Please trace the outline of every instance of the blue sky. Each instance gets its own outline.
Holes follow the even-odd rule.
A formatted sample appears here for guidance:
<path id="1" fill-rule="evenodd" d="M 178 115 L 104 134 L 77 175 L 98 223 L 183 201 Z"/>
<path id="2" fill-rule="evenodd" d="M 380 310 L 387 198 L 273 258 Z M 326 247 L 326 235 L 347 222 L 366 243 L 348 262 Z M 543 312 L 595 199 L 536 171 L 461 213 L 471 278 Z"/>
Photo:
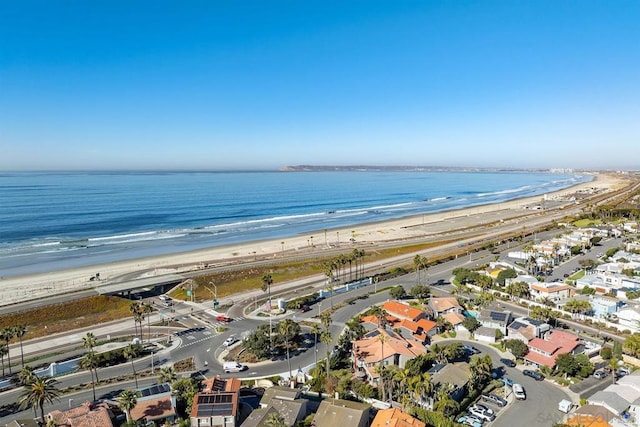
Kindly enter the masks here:
<path id="1" fill-rule="evenodd" d="M 413 165 L 605 168 L 639 168 L 640 152 L 640 1 L 375 1 L 105 1 L 0 1 L 0 170 L 69 169 L 275 169 L 287 165 Z"/>

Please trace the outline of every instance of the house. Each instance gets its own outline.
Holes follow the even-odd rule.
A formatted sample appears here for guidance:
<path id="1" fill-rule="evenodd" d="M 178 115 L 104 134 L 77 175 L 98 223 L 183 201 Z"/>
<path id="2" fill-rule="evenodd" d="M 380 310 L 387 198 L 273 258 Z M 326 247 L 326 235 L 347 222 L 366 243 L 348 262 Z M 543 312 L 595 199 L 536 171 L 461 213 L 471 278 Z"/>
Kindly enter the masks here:
<path id="1" fill-rule="evenodd" d="M 598 296 L 593 296 L 589 299 L 591 304 L 593 313 L 593 317 L 597 319 L 607 319 L 616 313 L 620 305 L 620 303 L 617 299 Z"/>
<path id="2" fill-rule="evenodd" d="M 610 421 L 614 419 L 615 415 L 602 406 L 587 404 L 579 407 L 568 417 L 564 424 L 573 427 L 580 427 L 584 426 L 595 427 L 611 427 Z"/>
<path id="3" fill-rule="evenodd" d="M 475 330 L 473 334 L 474 338 L 481 342 L 490 343 L 496 343 L 496 330 L 499 328 L 494 328 L 482 326 Z"/>
<path id="4" fill-rule="evenodd" d="M 546 333 L 551 330 L 551 326 L 545 322 L 525 317 L 521 317 L 514 320 L 507 328 L 507 335 L 509 339 L 519 339 L 526 343 L 535 338 L 540 338 Z"/>
<path id="5" fill-rule="evenodd" d="M 203 390 L 194 396 L 190 417 L 191 427 L 208 426 L 222 426 L 233 427 L 239 423 L 239 400 L 240 380 L 235 378 L 225 379 L 218 377 L 214 377 L 203 381 Z"/>
<path id="6" fill-rule="evenodd" d="M 479 315 L 478 320 L 483 327 L 486 327 L 494 330 L 499 329 L 505 336 L 507 332 L 507 327 L 511 322 L 512 316 L 510 311 L 504 310 L 494 306 L 493 308 L 489 308 L 481 310 Z"/>
<path id="7" fill-rule="evenodd" d="M 559 301 L 570 297 L 573 293 L 573 289 L 572 287 L 561 282 L 554 282 L 550 283 L 542 282 L 537 282 L 537 283 L 529 285 L 529 290 L 531 297 L 538 301 L 546 300 L 547 299 L 551 301 Z"/>
<path id="8" fill-rule="evenodd" d="M 285 387 L 275 386 L 266 389 L 260 401 L 260 408 L 255 410 L 245 419 L 241 425 L 243 427 L 268 427 L 267 420 L 272 413 L 278 413 L 283 419 L 285 424 L 289 426 L 294 426 L 306 416 L 307 410 L 308 400 L 300 397 L 300 390 Z"/>
<path id="9" fill-rule="evenodd" d="M 391 408 L 378 411 L 370 427 L 426 427 L 425 423 L 405 413 L 399 408 Z"/>
<path id="10" fill-rule="evenodd" d="M 444 320 L 450 323 L 453 327 L 455 331 L 459 331 L 462 329 L 464 329 L 463 324 L 465 317 L 463 314 L 455 312 L 450 312 L 452 313 L 447 313 L 441 316 Z"/>
<path id="11" fill-rule="evenodd" d="M 106 427 L 113 427 L 112 421 L 113 415 L 108 407 L 101 405 L 96 406 L 91 403 L 87 402 L 79 406 L 62 411 L 58 410 L 52 411 L 46 415 L 47 422 L 52 422 L 55 426 L 64 427 L 91 427 L 95 426 Z M 21 426 L 25 424 L 17 424 Z"/>
<path id="12" fill-rule="evenodd" d="M 393 316 L 398 319 L 403 319 L 411 321 L 416 322 L 421 319 L 427 319 L 427 313 L 403 303 L 396 301 L 388 301 L 383 304 L 382 308 L 389 314 Z"/>
<path id="13" fill-rule="evenodd" d="M 460 402 L 466 393 L 466 387 L 470 377 L 470 373 L 469 364 L 465 362 L 456 362 L 458 363 L 437 364 L 427 371 L 431 376 L 431 381 L 435 390 L 439 387 L 450 387 L 450 391 L 449 395 L 455 400 Z"/>
<path id="14" fill-rule="evenodd" d="M 352 357 L 355 371 L 363 374 L 366 379 L 376 384 L 379 377 L 377 367 L 381 365 L 385 366 L 394 365 L 403 368 L 408 360 L 412 359 L 421 354 L 425 353 L 425 346 L 416 340 L 404 338 L 393 331 L 379 328 L 366 334 L 359 340 L 352 341 Z"/>
<path id="15" fill-rule="evenodd" d="M 321 402 L 315 415 L 312 421 L 312 425 L 316 427 L 368 427 L 371 420 L 371 408 L 369 404 L 339 399 L 326 399 Z"/>
<path id="16" fill-rule="evenodd" d="M 546 366 L 554 368 L 556 364 L 556 359 L 559 355 L 568 353 L 573 354 L 578 354 L 584 352 L 584 344 L 581 343 L 579 337 L 573 334 L 564 331 L 554 330 L 543 339 L 539 338 L 532 339 L 528 344 L 529 352 L 523 357 L 526 363 L 539 367 Z"/>
<path id="17" fill-rule="evenodd" d="M 457 313 L 462 314 L 464 310 L 455 297 L 431 297 L 428 304 L 432 310 L 434 318 L 440 317 L 448 313 Z"/>
<path id="18" fill-rule="evenodd" d="M 640 325 L 640 308 L 636 305 L 629 306 L 621 309 L 616 313 L 618 319 L 618 323 L 623 326 L 625 326 L 632 330 L 637 330 Z"/>
<path id="19" fill-rule="evenodd" d="M 416 322 L 405 319 L 400 320 L 392 323 L 392 328 L 400 333 L 399 334 L 403 337 L 412 338 L 423 344 L 428 344 L 433 336 L 437 334 L 437 323 L 427 319 L 421 318 Z"/>
<path id="20" fill-rule="evenodd" d="M 177 418 L 176 408 L 176 397 L 172 394 L 170 385 L 167 383 L 137 389 L 137 402 L 134 408 L 130 412 L 132 420 L 150 422 L 162 422 L 166 421 L 171 422 Z"/>

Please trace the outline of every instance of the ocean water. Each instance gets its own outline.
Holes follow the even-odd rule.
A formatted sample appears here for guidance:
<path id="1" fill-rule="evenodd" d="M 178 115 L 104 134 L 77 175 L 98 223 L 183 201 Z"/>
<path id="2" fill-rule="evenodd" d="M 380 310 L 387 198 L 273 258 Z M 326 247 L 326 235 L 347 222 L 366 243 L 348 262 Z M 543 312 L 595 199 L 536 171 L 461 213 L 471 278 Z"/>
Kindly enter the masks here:
<path id="1" fill-rule="evenodd" d="M 280 238 L 327 229 L 502 201 L 546 193 L 591 180 L 591 176 L 521 172 L 431 172 L 368 171 L 364 172 L 214 172 L 0 173 L 0 277 L 43 272 L 141 257 L 180 252 L 208 247 L 263 239 Z"/>

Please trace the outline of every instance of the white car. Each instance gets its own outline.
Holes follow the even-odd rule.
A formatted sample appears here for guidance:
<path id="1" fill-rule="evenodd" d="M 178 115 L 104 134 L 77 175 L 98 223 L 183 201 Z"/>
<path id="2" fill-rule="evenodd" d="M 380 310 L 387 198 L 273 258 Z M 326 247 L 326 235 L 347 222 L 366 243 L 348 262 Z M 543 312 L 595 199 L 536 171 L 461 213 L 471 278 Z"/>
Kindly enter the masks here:
<path id="1" fill-rule="evenodd" d="M 525 391 L 522 385 L 515 383 L 512 388 L 515 398 L 519 400 L 526 400 L 526 396 Z"/>
<path id="2" fill-rule="evenodd" d="M 228 347 L 230 346 L 237 342 L 237 339 L 234 337 L 229 337 L 224 341 L 223 345 L 226 347 Z"/>
<path id="3" fill-rule="evenodd" d="M 481 420 L 492 421 L 496 418 L 493 410 L 483 406 L 477 405 L 472 405 L 468 410 L 469 413 L 475 417 L 481 419 Z"/>

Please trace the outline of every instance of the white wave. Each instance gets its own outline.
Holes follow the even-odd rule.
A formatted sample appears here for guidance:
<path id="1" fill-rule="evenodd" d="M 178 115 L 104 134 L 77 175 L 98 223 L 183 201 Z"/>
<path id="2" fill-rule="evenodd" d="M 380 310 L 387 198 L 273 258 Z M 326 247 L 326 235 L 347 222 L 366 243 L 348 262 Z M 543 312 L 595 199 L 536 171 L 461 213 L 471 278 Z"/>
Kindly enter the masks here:
<path id="1" fill-rule="evenodd" d="M 150 232 L 146 232 L 132 233 L 119 235 L 107 236 L 91 238 L 87 239 L 87 241 L 104 241 L 113 240 L 126 239 L 134 237 L 146 236 L 158 233 L 157 231 L 148 231 Z"/>

